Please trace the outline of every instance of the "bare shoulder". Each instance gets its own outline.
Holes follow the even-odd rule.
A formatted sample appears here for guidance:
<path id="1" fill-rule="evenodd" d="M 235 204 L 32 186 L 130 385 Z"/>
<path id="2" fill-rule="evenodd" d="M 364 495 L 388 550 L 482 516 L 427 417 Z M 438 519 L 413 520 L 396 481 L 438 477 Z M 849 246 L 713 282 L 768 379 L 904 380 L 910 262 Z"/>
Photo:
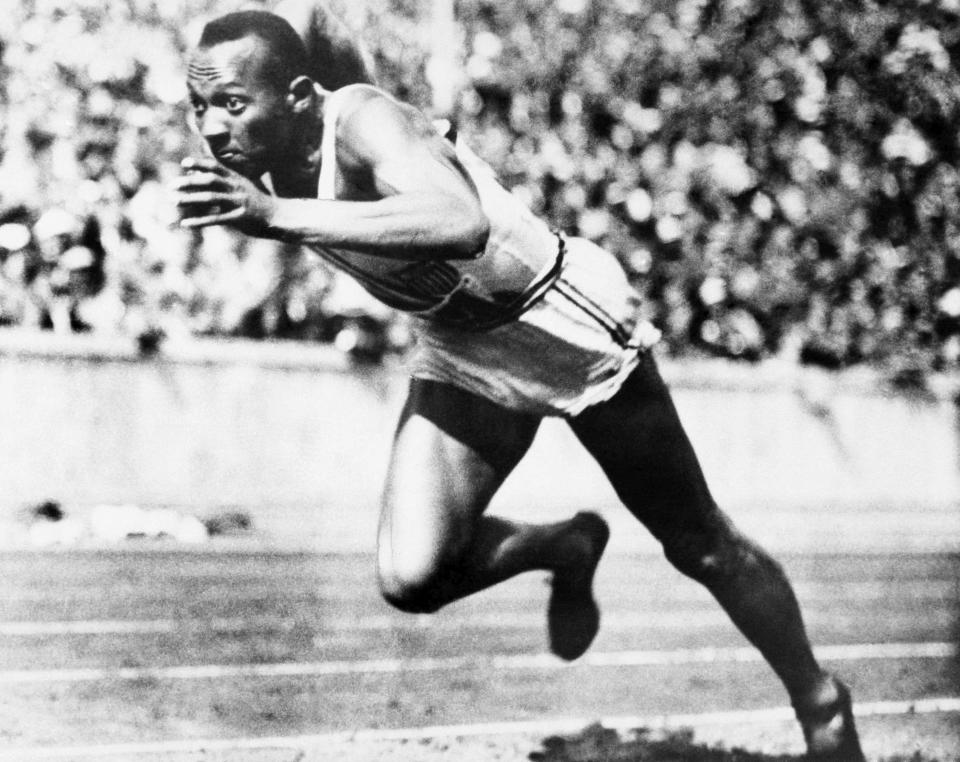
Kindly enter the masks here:
<path id="1" fill-rule="evenodd" d="M 441 136 L 432 122 L 420 111 L 371 86 L 355 85 L 336 91 L 333 97 L 345 99 L 335 105 L 338 115 L 336 130 L 337 162 L 344 175 L 350 176 L 355 187 L 375 196 L 395 195 L 404 191 L 421 191 L 429 189 L 475 203 L 477 194 L 472 179 L 460 163 L 453 145 Z"/>
<path id="2" fill-rule="evenodd" d="M 403 103 L 384 91 L 370 85 L 358 84 L 342 88 L 329 96 L 340 100 L 337 104 L 337 142 L 343 152 L 372 156 L 389 154 L 396 156 L 398 151 L 415 151 L 420 147 L 434 146 L 440 140 L 436 130 L 424 114 L 412 106 Z"/>

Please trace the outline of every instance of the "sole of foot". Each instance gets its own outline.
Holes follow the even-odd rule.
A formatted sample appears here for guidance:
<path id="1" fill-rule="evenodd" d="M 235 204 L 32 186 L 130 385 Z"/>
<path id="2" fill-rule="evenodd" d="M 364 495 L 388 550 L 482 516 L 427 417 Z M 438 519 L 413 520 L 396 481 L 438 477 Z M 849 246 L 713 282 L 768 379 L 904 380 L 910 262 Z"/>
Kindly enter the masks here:
<path id="1" fill-rule="evenodd" d="M 551 652 L 565 660 L 571 661 L 580 657 L 589 647 L 599 630 L 600 612 L 593 595 L 593 577 L 609 539 L 609 529 L 606 523 L 598 514 L 583 511 L 570 520 L 569 534 L 572 549 L 570 563 L 554 573 L 548 611 L 548 628 Z"/>

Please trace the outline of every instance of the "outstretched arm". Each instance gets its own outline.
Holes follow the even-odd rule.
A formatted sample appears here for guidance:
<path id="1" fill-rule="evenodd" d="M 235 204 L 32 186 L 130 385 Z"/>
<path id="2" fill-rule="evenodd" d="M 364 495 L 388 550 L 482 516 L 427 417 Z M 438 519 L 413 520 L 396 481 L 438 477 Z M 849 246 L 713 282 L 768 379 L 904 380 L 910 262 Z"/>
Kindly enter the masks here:
<path id="1" fill-rule="evenodd" d="M 372 88 L 362 88 L 340 95 L 345 98 L 337 126 L 337 165 L 357 196 L 370 200 L 353 201 L 271 197 L 255 184 L 210 160 L 188 160 L 187 172 L 177 183 L 183 227 L 229 224 L 247 233 L 326 247 L 352 250 L 389 258 L 409 259 L 448 259 L 477 257 L 484 249 L 489 226 L 473 184 L 461 166 L 450 143 L 441 138 L 423 114 Z"/>
<path id="2" fill-rule="evenodd" d="M 325 0 L 280 0 L 273 8 L 274 13 L 286 19 L 297 32 L 306 45 L 310 64 L 310 76 L 328 90 L 335 90 L 348 84 L 363 83 L 372 84 L 375 80 L 369 55 L 344 21 L 333 12 L 330 1 Z"/>

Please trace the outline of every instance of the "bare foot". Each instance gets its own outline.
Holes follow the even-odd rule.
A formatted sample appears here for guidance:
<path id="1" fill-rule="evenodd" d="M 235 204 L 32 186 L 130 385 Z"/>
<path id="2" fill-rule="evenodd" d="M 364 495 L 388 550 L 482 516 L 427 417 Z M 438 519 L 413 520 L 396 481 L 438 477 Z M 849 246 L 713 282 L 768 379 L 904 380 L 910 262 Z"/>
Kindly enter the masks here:
<path id="1" fill-rule="evenodd" d="M 566 540 L 568 545 L 566 562 L 554 572 L 551 595 L 548 608 L 548 628 L 551 651 L 561 658 L 570 661 L 579 657 L 588 649 L 599 629 L 600 613 L 592 591 L 594 574 L 609 538 L 609 529 L 605 521 L 595 513 L 581 512 L 571 519 Z"/>

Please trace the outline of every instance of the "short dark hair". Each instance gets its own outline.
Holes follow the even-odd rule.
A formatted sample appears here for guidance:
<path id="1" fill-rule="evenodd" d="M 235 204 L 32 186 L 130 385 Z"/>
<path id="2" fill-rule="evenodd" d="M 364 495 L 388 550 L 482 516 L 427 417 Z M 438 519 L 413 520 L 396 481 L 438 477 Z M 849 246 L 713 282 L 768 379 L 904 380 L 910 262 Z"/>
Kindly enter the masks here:
<path id="1" fill-rule="evenodd" d="M 205 25 L 198 44 L 199 48 L 209 48 L 218 44 L 238 40 L 250 36 L 258 37 L 266 43 L 270 54 L 264 63 L 264 74 L 280 87 L 285 88 L 295 77 L 309 74 L 308 57 L 304 43 L 290 24 L 280 16 L 264 11 L 251 10 L 230 13 L 215 19 Z"/>

